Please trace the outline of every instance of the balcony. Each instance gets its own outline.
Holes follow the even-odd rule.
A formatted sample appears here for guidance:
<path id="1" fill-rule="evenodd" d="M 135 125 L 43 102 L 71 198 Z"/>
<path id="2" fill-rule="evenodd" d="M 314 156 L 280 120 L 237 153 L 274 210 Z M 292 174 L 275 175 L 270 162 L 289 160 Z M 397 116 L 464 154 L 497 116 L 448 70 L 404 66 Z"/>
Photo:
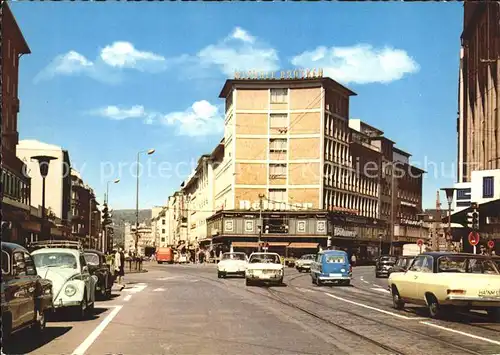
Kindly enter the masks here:
<path id="1" fill-rule="evenodd" d="M 358 132 L 351 132 L 349 144 L 356 144 L 372 150 L 379 153 L 382 151 L 379 147 L 375 146 L 370 143 L 370 139 L 366 136 L 365 135 Z"/>

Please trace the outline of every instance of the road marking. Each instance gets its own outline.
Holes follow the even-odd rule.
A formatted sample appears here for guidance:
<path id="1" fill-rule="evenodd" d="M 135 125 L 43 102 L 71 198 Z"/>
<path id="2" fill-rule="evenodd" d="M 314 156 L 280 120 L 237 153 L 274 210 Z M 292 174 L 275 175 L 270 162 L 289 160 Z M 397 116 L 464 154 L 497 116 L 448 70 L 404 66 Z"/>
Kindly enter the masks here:
<path id="1" fill-rule="evenodd" d="M 364 281 L 364 277 L 362 275 L 360 278 L 361 281 Z"/>
<path id="2" fill-rule="evenodd" d="M 124 297 L 124 301 L 129 301 L 131 299 L 132 295 L 128 295 Z"/>
<path id="3" fill-rule="evenodd" d="M 369 284 L 369 282 L 365 280 L 362 280 L 364 283 Z"/>
<path id="4" fill-rule="evenodd" d="M 197 279 L 196 280 L 192 280 L 189 282 L 198 282 L 200 280 Z"/>
<path id="5" fill-rule="evenodd" d="M 314 293 L 317 291 L 302 288 L 298 287 L 296 289 L 302 292 L 310 293 Z"/>
<path id="6" fill-rule="evenodd" d="M 497 341 L 483 337 L 468 333 L 453 329 L 445 327 L 426 321 L 422 321 L 419 323 L 423 324 L 443 330 L 451 332 L 465 336 L 479 340 L 485 341 L 486 342 L 497 345 L 500 345 L 500 341 Z"/>
<path id="7" fill-rule="evenodd" d="M 107 326 L 123 307 L 124 306 L 115 306 L 114 310 L 110 312 L 107 316 L 81 344 L 73 351 L 72 355 L 84 355 L 85 353 Z"/>
<path id="8" fill-rule="evenodd" d="M 376 287 L 378 288 L 370 288 L 373 290 L 385 293 L 389 293 L 390 295 L 390 291 L 386 289 L 380 288 Z"/>
<path id="9" fill-rule="evenodd" d="M 161 288 L 157 288 L 152 291 L 154 292 L 161 292 L 166 290 L 162 288 Z"/>
<path id="10" fill-rule="evenodd" d="M 131 288 L 125 288 L 123 291 L 134 293 L 137 293 L 142 291 L 148 286 L 145 284 L 139 284 L 135 285 Z"/>
<path id="11" fill-rule="evenodd" d="M 399 314 L 391 312 L 385 310 L 370 306 L 360 303 L 345 299 L 326 292 L 325 293 L 326 295 L 330 297 L 338 300 L 356 305 L 362 307 L 382 313 L 393 316 L 399 318 L 409 320 L 418 320 L 425 319 L 427 318 L 417 317 L 409 317 Z"/>
<path id="12" fill-rule="evenodd" d="M 179 277 L 175 276 L 173 276 L 169 277 L 157 278 L 156 280 L 160 281 L 164 281 L 169 280 L 176 279 Z"/>

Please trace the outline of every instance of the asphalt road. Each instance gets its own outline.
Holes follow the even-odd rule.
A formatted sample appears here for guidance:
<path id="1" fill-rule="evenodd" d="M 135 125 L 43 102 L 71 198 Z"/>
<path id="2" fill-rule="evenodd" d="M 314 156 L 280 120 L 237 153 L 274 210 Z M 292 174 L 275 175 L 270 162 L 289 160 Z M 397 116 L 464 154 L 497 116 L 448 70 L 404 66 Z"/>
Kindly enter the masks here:
<path id="1" fill-rule="evenodd" d="M 375 279 L 373 267 L 354 267 L 354 279 L 351 286 L 313 286 L 309 275 L 287 268 L 284 287 L 246 287 L 243 279 L 217 279 L 215 265 L 164 265 L 148 264 L 149 273 L 127 276 L 128 287 L 121 292 L 115 292 L 113 300 L 96 303 L 96 315 L 90 320 L 76 322 L 59 316 L 49 323 L 45 336 L 37 340 L 19 333 L 15 345 L 5 353 L 62 354 L 197 354 L 416 354 L 500 354 L 500 324 L 488 323 L 484 314 L 461 314 L 447 320 L 432 320 L 428 318 L 426 310 L 420 307 L 408 307 L 403 311 L 393 310 L 386 279 Z"/>

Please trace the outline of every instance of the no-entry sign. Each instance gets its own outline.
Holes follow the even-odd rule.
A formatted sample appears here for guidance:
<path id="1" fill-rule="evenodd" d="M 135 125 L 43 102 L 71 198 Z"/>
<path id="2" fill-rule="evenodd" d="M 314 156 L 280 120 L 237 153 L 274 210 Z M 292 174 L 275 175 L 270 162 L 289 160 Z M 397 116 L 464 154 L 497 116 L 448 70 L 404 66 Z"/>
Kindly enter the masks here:
<path id="1" fill-rule="evenodd" d="M 490 249 L 493 249 L 494 248 L 494 244 L 495 244 L 493 240 L 489 240 L 487 244 Z"/>
<path id="2" fill-rule="evenodd" d="M 420 246 L 421 246 L 425 243 L 424 242 L 422 239 L 418 239 L 417 241 L 417 245 Z"/>
<path id="3" fill-rule="evenodd" d="M 470 232 L 468 236 L 468 240 L 470 244 L 470 245 L 474 246 L 478 245 L 480 240 L 480 236 L 479 233 L 475 232 Z"/>

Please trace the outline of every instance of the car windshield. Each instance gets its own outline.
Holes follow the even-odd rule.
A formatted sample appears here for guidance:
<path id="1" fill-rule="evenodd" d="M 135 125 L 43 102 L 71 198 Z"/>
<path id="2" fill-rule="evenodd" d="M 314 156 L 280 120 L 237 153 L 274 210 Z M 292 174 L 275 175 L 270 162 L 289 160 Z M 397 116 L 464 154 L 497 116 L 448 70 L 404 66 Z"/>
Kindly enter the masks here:
<path id="1" fill-rule="evenodd" d="M 85 253 L 84 256 L 87 263 L 88 264 L 95 265 L 99 265 L 99 257 L 97 254 L 89 253 Z"/>
<path id="2" fill-rule="evenodd" d="M 326 263 L 345 263 L 345 257 L 341 255 L 326 255 Z"/>
<path id="3" fill-rule="evenodd" d="M 249 263 L 272 263 L 279 264 L 282 262 L 281 261 L 278 255 L 272 254 L 255 254 L 250 257 Z"/>
<path id="4" fill-rule="evenodd" d="M 383 263 L 395 263 L 396 261 L 396 257 L 388 256 L 384 256 L 380 258 L 379 261 Z"/>
<path id="5" fill-rule="evenodd" d="M 312 260 L 314 256 L 312 255 L 303 255 L 301 258 L 301 260 Z"/>
<path id="6" fill-rule="evenodd" d="M 245 261 L 246 259 L 246 254 L 242 253 L 226 253 L 222 255 L 222 260 L 240 260 Z"/>
<path id="7" fill-rule="evenodd" d="M 500 273 L 492 260 L 486 259 L 462 256 L 444 256 L 439 258 L 438 263 L 438 271 L 441 272 L 466 273 L 481 274 L 493 274 L 497 275 Z"/>
<path id="8" fill-rule="evenodd" d="M 34 262 L 37 268 L 48 267 L 61 267 L 77 269 L 77 261 L 74 255 L 70 253 L 63 253 L 55 252 L 51 253 L 50 252 L 46 253 L 42 253 L 33 255 Z"/>

